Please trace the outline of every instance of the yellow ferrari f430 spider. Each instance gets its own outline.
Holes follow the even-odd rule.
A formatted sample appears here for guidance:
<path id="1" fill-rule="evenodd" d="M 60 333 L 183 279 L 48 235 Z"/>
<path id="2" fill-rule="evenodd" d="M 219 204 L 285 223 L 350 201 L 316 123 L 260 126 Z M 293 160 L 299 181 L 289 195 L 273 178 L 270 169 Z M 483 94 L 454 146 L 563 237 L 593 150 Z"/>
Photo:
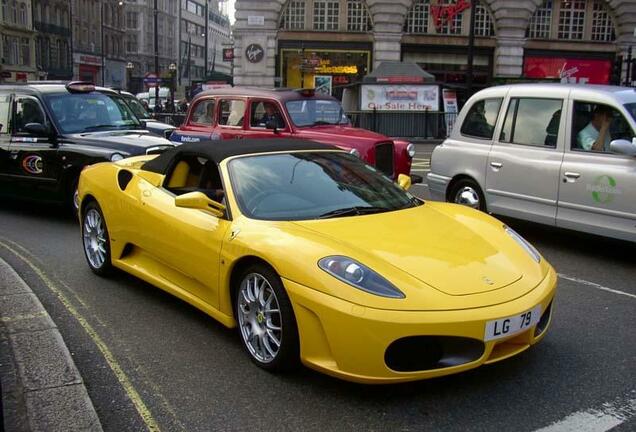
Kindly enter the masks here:
<path id="1" fill-rule="evenodd" d="M 184 144 L 160 155 L 142 156 L 92 166 L 82 171 L 79 188 L 82 241 L 88 264 L 96 274 L 105 275 L 115 267 L 144 280 L 195 306 L 230 328 L 236 327 L 246 352 L 257 365 L 268 370 L 285 370 L 301 362 L 309 367 L 343 379 L 367 383 L 387 383 L 422 379 L 460 372 L 516 355 L 542 339 L 549 327 L 557 280 L 555 271 L 533 247 L 512 229 L 484 213 L 460 205 L 423 201 L 408 193 L 409 179 L 402 175 L 396 184 L 352 154 L 320 143 L 290 140 L 233 141 Z"/>

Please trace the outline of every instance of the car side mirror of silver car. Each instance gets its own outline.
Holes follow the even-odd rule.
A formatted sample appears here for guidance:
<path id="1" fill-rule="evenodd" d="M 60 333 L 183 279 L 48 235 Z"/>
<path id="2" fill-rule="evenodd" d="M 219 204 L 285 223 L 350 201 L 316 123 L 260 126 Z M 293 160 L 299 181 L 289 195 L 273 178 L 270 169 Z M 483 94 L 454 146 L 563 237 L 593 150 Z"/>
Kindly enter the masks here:
<path id="1" fill-rule="evenodd" d="M 624 139 L 620 139 L 614 140 L 610 142 L 610 151 L 614 153 L 631 156 L 636 156 L 636 137 L 631 141 Z"/>

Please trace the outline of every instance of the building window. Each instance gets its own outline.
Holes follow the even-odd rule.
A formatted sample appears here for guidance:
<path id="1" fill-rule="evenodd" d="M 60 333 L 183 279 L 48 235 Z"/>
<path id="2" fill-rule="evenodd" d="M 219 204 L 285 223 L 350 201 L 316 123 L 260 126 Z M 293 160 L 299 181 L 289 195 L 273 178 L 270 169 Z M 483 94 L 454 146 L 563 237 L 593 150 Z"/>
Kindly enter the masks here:
<path id="1" fill-rule="evenodd" d="M 584 35 L 586 4 L 585 0 L 575 0 L 573 1 L 565 1 L 561 3 L 559 15 L 558 35 L 558 39 L 577 40 L 582 40 Z"/>
<path id="2" fill-rule="evenodd" d="M 8 21 L 8 0 L 2 0 L 1 5 L 1 10 L 2 16 L 4 20 Z"/>
<path id="3" fill-rule="evenodd" d="M 607 42 L 615 40 L 615 34 L 613 22 L 607 9 L 603 1 L 595 0 L 593 3 L 593 13 L 592 22 L 591 39 L 594 41 L 602 41 Z"/>
<path id="4" fill-rule="evenodd" d="M 20 62 L 21 65 L 25 65 L 26 66 L 30 65 L 31 60 L 30 56 L 31 52 L 30 47 L 30 40 L 27 38 L 21 38 Z"/>
<path id="5" fill-rule="evenodd" d="M 303 30 L 305 27 L 305 0 L 295 0 L 289 2 L 283 14 L 281 22 L 281 28 L 288 30 Z"/>
<path id="6" fill-rule="evenodd" d="M 347 0 L 347 30 L 353 32 L 365 32 L 370 30 L 371 28 L 370 18 L 365 5 L 363 1 L 359 0 Z"/>
<path id="7" fill-rule="evenodd" d="M 405 30 L 408 33 L 424 34 L 428 32 L 428 24 L 430 8 L 429 0 L 415 0 L 415 1 L 407 16 Z"/>
<path id="8" fill-rule="evenodd" d="M 15 23 L 17 23 L 17 4 L 16 0 L 12 0 L 11 3 L 11 9 L 10 22 Z"/>
<path id="9" fill-rule="evenodd" d="M 491 16 L 487 9 L 481 4 L 477 4 L 474 10 L 475 16 L 475 35 L 485 37 L 494 36 L 494 28 Z"/>
<path id="10" fill-rule="evenodd" d="M 334 31 L 338 30 L 339 10 L 339 1 L 315 0 L 314 5 L 314 30 Z"/>
<path id="11" fill-rule="evenodd" d="M 527 33 L 527 37 L 539 39 L 549 39 L 551 31 L 552 15 L 553 4 L 552 0 L 547 0 L 542 6 L 537 9 L 531 19 Z"/>
<path id="12" fill-rule="evenodd" d="M 27 24 L 27 19 L 26 4 L 22 3 L 20 3 L 19 10 L 19 24 L 26 26 Z"/>
<path id="13" fill-rule="evenodd" d="M 126 24 L 128 29 L 138 29 L 138 13 L 136 12 L 127 12 L 126 17 Z"/>

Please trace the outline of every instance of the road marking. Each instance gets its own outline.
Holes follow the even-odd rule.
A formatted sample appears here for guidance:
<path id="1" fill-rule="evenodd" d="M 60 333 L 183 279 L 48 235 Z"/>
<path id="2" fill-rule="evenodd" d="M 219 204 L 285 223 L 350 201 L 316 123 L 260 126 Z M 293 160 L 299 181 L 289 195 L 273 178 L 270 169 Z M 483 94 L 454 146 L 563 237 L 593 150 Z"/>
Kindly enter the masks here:
<path id="1" fill-rule="evenodd" d="M 64 294 L 48 276 L 36 265 L 28 258 L 8 245 L 3 241 L 0 240 L 0 245 L 7 249 L 31 268 L 43 282 L 58 298 L 67 310 L 80 324 L 98 348 L 112 371 L 126 392 L 149 431 L 154 432 L 159 432 L 160 428 L 127 375 L 117 361 L 115 357 L 98 334 L 88 322 L 71 303 Z"/>
<path id="2" fill-rule="evenodd" d="M 40 313 L 26 314 L 22 314 L 9 317 L 4 317 L 0 318 L 0 321 L 5 322 L 12 322 L 24 320 L 29 320 L 44 317 L 47 315 L 46 312 L 38 312 Z"/>
<path id="3" fill-rule="evenodd" d="M 636 298 L 636 295 L 629 293 L 617 290 L 592 282 L 559 273 L 558 276 L 563 279 L 577 283 L 608 292 L 625 296 L 633 298 Z"/>
<path id="4" fill-rule="evenodd" d="M 612 402 L 602 404 L 600 408 L 576 412 L 546 427 L 537 430 L 534 432 L 605 432 L 623 423 L 636 415 L 636 399 L 633 391 L 630 397 L 619 398 Z"/>

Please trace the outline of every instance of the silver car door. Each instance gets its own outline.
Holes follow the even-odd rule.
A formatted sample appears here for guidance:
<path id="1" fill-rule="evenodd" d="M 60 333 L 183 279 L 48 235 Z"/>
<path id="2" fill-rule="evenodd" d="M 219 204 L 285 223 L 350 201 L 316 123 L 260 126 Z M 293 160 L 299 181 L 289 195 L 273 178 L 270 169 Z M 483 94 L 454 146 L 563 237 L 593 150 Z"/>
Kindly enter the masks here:
<path id="1" fill-rule="evenodd" d="M 557 89 L 547 97 L 537 97 L 529 94 L 510 92 L 504 120 L 501 131 L 492 145 L 488 160 L 486 178 L 486 194 L 490 212 L 504 215 L 554 225 L 556 220 L 556 211 L 559 183 L 559 172 L 563 157 L 564 133 L 566 117 L 564 114 L 567 91 Z"/>
<path id="2" fill-rule="evenodd" d="M 636 242 L 636 157 L 611 153 L 609 150 L 601 152 L 583 150 L 577 142 L 578 129 L 585 123 L 573 118 L 572 123 L 574 127 L 570 134 L 570 146 L 566 150 L 561 171 L 561 184 L 558 203 L 557 226 Z M 636 134 L 633 122 L 617 109 L 613 108 L 613 118 L 610 128 L 611 139 L 632 139 Z M 590 120 L 595 107 L 603 104 L 572 101 L 573 117 L 578 115 L 583 116 L 588 113 L 586 120 Z"/>

